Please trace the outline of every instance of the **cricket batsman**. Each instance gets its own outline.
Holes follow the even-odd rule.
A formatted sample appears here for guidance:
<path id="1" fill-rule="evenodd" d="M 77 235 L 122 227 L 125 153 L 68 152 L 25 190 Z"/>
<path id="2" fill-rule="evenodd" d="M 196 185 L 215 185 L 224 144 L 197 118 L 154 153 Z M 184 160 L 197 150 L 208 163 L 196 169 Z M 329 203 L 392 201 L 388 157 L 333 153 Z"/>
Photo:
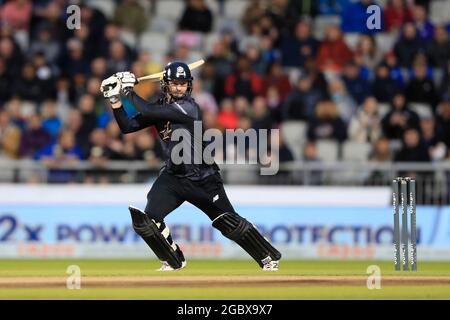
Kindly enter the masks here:
<path id="1" fill-rule="evenodd" d="M 201 141 L 202 150 L 196 150 L 194 139 L 203 139 L 194 135 L 194 121 L 202 121 L 199 107 L 191 96 L 193 79 L 189 66 L 182 62 L 173 62 L 165 66 L 161 82 L 162 98 L 153 103 L 144 100 L 134 92 L 133 88 L 137 81 L 135 75 L 130 72 L 119 72 L 104 80 L 101 85 L 103 96 L 108 99 L 113 109 L 114 116 L 123 134 L 137 131 L 152 126 L 156 127 L 166 156 L 165 164 L 147 196 L 147 204 L 144 211 L 129 205 L 133 228 L 139 234 L 163 264 L 159 271 L 177 270 L 186 267 L 186 261 L 181 249 L 172 239 L 169 229 L 163 219 L 186 200 L 207 214 L 212 222 L 212 226 L 217 229 L 226 237 L 236 242 L 266 271 L 277 271 L 282 254 L 270 244 L 250 222 L 236 213 L 226 194 L 217 163 L 203 159 L 203 151 L 206 145 Z M 187 163 L 175 164 L 171 158 L 172 150 L 177 143 L 183 143 L 192 153 L 201 152 L 201 164 Z M 121 96 L 127 97 L 139 113 L 130 118 L 121 104 Z M 178 129 L 184 129 L 189 135 L 190 139 L 184 139 L 180 142 L 171 140 L 172 133 Z"/>

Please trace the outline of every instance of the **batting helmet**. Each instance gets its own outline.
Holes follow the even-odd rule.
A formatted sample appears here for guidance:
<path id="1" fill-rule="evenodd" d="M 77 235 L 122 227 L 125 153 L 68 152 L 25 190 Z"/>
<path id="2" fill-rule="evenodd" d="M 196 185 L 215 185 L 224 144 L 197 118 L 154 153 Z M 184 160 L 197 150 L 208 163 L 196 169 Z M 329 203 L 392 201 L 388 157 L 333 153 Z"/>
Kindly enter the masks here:
<path id="1" fill-rule="evenodd" d="M 188 87 L 185 95 L 190 95 L 192 91 L 192 82 L 193 78 L 190 70 L 187 64 L 180 62 L 173 62 L 166 65 L 163 72 L 163 77 L 161 81 L 161 88 L 164 93 L 168 93 L 168 81 L 188 81 Z"/>

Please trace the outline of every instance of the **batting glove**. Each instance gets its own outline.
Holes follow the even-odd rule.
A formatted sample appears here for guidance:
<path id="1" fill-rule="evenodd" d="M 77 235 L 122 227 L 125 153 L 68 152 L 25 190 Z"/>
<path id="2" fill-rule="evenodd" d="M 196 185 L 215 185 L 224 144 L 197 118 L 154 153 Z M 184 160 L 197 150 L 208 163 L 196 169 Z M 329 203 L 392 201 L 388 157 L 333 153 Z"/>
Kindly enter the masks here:
<path id="1" fill-rule="evenodd" d="M 111 103 L 115 103 L 119 101 L 120 99 L 121 81 L 114 75 L 102 81 L 101 85 L 100 90 L 103 94 L 104 98 L 109 100 Z"/>
<path id="2" fill-rule="evenodd" d="M 134 85 L 138 83 L 138 81 L 136 77 L 133 73 L 129 72 L 119 72 L 115 74 L 120 81 L 121 83 L 121 94 L 126 95 L 129 91 L 133 90 Z"/>

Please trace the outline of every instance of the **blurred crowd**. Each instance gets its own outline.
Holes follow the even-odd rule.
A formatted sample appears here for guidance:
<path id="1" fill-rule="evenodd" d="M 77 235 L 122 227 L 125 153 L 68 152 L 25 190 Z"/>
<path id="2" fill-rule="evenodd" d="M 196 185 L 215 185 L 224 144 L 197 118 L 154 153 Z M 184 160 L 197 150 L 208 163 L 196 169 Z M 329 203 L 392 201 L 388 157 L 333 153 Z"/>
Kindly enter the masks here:
<path id="1" fill-rule="evenodd" d="M 182 1 L 183 7 L 178 19 L 165 21 L 175 30 L 167 35 L 169 46 L 162 53 L 158 44 L 142 43 L 148 33 L 154 33 L 153 22 L 159 18 L 157 7 L 162 0 L 110 0 L 113 15 L 109 16 L 91 1 L 47 0 L 0 0 L 0 159 L 36 159 L 51 167 L 61 161 L 87 160 L 99 166 L 111 160 L 143 160 L 153 164 L 160 163 L 162 156 L 155 132 L 149 129 L 123 136 L 98 88 L 102 80 L 117 71 L 132 70 L 138 77 L 160 71 L 167 62 L 181 60 L 189 63 L 202 56 L 207 61 L 195 74 L 193 96 L 202 109 L 205 128 L 234 129 L 259 129 L 282 128 L 287 123 L 303 123 L 307 128 L 298 145 L 288 144 L 289 135 L 280 140 L 280 161 L 304 160 L 322 161 L 316 145 L 322 140 L 332 140 L 339 144 L 349 141 L 372 146 L 366 159 L 380 162 L 399 161 L 421 162 L 450 161 L 450 55 L 449 20 L 435 23 L 430 14 L 433 1 L 419 0 L 355 1 L 247 0 L 238 20 L 227 17 L 227 0 L 216 1 L 216 14 L 208 6 L 212 1 L 196 0 Z M 366 24 L 366 8 L 373 3 L 381 4 L 382 30 L 368 30 Z M 151 99 L 158 95 L 159 83 L 141 82 L 134 88 L 143 98 Z M 80 6 L 81 28 L 71 30 L 66 23 L 71 14 L 65 10 L 71 3 Z M 131 115 L 136 111 L 124 100 L 127 111 Z M 379 39 L 392 39 L 388 46 Z M 62 181 L 70 180 L 70 175 L 62 177 Z"/>

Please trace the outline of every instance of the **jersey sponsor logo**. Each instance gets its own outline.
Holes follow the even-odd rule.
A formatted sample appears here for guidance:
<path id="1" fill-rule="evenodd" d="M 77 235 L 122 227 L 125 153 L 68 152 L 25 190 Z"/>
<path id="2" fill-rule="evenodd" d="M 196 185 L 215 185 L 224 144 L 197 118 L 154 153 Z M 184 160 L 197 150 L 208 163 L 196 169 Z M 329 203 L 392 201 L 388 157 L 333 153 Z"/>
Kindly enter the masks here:
<path id="1" fill-rule="evenodd" d="M 170 121 L 166 121 L 168 122 L 164 125 L 163 130 L 159 131 L 160 135 L 162 140 L 167 140 L 171 138 L 172 129 Z"/>

